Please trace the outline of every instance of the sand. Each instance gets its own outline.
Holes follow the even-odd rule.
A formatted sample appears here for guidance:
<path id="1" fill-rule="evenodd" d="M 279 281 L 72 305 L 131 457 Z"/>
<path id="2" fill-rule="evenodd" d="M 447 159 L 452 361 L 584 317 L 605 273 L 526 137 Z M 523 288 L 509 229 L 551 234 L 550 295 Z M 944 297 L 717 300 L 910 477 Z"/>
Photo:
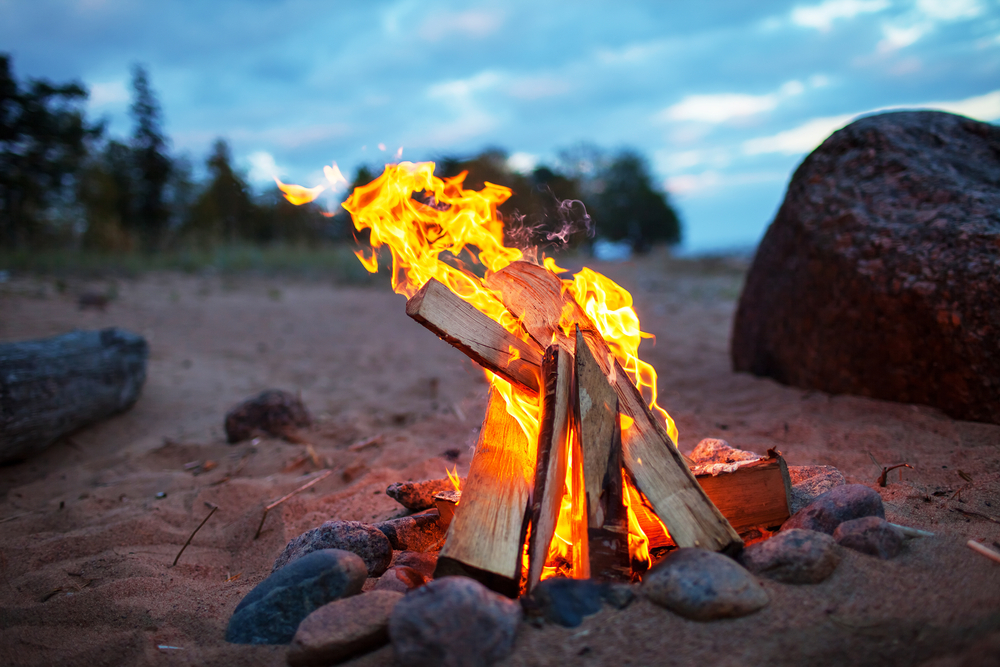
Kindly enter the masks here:
<path id="1" fill-rule="evenodd" d="M 151 274 L 113 282 L 118 295 L 105 311 L 77 309 L 76 295 L 87 289 L 106 290 L 110 280 L 69 280 L 61 293 L 52 279 L 16 278 L 0 285 L 0 342 L 57 334 L 76 328 L 125 327 L 146 336 L 151 346 L 148 380 L 138 403 L 127 413 L 80 430 L 29 461 L 0 468 L 0 665 L 284 665 L 286 647 L 230 646 L 222 638 L 237 601 L 268 574 L 274 559 L 289 539 L 327 519 L 382 520 L 402 513 L 383 491 L 391 482 L 441 477 L 452 464 L 465 475 L 489 388 L 475 365 L 404 315 L 404 300 L 385 289 L 280 278 Z M 689 622 L 643 600 L 620 612 L 606 609 L 573 629 L 522 626 L 507 665 L 754 665 L 944 665 L 1000 664 L 1000 566 L 964 546 L 969 538 L 1000 548 L 1000 524 L 961 511 L 1000 517 L 1000 426 L 955 421 L 930 408 L 799 390 L 729 370 L 728 338 L 745 264 L 738 261 L 678 261 L 656 254 L 624 265 L 590 264 L 632 290 L 644 328 L 658 337 L 642 354 L 658 369 L 661 400 L 679 426 L 681 450 L 689 451 L 703 437 L 718 437 L 755 452 L 779 448 L 791 464 L 827 464 L 839 467 L 850 481 L 874 485 L 881 464 L 908 462 L 914 469 L 894 472 L 881 492 L 889 520 L 936 532 L 936 537 L 910 541 L 902 555 L 888 562 L 848 551 L 832 578 L 814 587 L 765 583 L 772 604 L 747 618 L 707 623 Z M 314 449 L 270 438 L 228 446 L 222 433 L 223 413 L 242 399 L 271 386 L 299 392 L 317 422 L 305 435 Z M 324 467 L 333 474 L 269 513 L 259 538 L 253 539 L 265 505 L 313 478 Z M 210 503 L 220 507 L 173 567 L 171 563 L 189 535 L 209 512 Z M 353 664 L 392 664 L 391 650 L 385 649 Z M 376 436 L 381 439 L 361 449 L 353 446 Z"/>

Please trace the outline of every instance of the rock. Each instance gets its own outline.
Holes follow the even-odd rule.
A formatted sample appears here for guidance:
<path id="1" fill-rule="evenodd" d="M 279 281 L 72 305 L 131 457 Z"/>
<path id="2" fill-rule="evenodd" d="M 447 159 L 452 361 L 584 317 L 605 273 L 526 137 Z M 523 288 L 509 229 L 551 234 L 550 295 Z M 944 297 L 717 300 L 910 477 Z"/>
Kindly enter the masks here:
<path id="1" fill-rule="evenodd" d="M 668 555 L 645 575 L 642 586 L 642 593 L 653 602 L 689 619 L 703 621 L 744 616 L 759 610 L 769 602 L 769 597 L 759 582 L 741 566 L 726 556 L 700 548 L 681 548 Z"/>
<path id="2" fill-rule="evenodd" d="M 234 407 L 227 412 L 224 424 L 228 442 L 235 443 L 261 435 L 270 435 L 296 441 L 296 429 L 311 425 L 311 418 L 302 401 L 296 396 L 283 390 L 266 390 Z"/>
<path id="3" fill-rule="evenodd" d="M 875 516 L 868 516 L 841 523 L 833 533 L 833 537 L 841 546 L 884 559 L 894 558 L 902 549 L 904 537 L 901 531 L 883 519 Z"/>
<path id="4" fill-rule="evenodd" d="M 809 530 L 792 529 L 779 533 L 770 539 L 750 545 L 740 554 L 740 561 L 751 573 L 788 584 L 814 584 L 825 580 L 835 569 L 840 559 L 835 540 L 827 534 Z"/>
<path id="5" fill-rule="evenodd" d="M 789 466 L 789 475 L 792 483 L 790 513 L 794 514 L 814 500 L 819 496 L 837 486 L 846 484 L 846 479 L 840 471 L 832 466 Z"/>
<path id="6" fill-rule="evenodd" d="M 443 479 L 429 480 L 417 482 L 406 482 L 390 484 L 387 488 L 385 493 L 408 509 L 415 511 L 425 510 L 435 507 L 433 495 L 442 491 L 451 491 L 456 489 L 449 478 Z M 464 484 L 466 478 L 460 478 L 460 482 Z"/>
<path id="7" fill-rule="evenodd" d="M 290 642 L 300 622 L 316 609 L 332 601 L 359 594 L 366 578 L 367 569 L 362 559 L 355 554 L 343 550 L 327 549 L 312 552 L 269 576 L 246 595 L 236 607 L 227 627 L 226 640 L 233 643 L 250 644 L 281 644 Z"/>
<path id="8" fill-rule="evenodd" d="M 378 580 L 373 590 L 384 590 L 405 593 L 426 583 L 430 579 L 414 569 L 406 566 L 394 566 L 388 569 Z"/>
<path id="9" fill-rule="evenodd" d="M 313 612 L 301 622 L 293 638 L 287 657 L 288 664 L 294 667 L 321 666 L 340 662 L 388 643 L 388 620 L 395 605 L 403 597 L 401 593 L 389 591 L 374 591 L 368 593 L 332 602 L 321 607 Z"/>
<path id="10" fill-rule="evenodd" d="M 388 568 L 392 557 L 392 549 L 388 539 L 383 532 L 370 525 L 354 521 L 328 521 L 318 527 L 308 531 L 291 540 L 276 560 L 271 571 L 276 572 L 281 568 L 313 551 L 324 549 L 340 549 L 354 553 L 361 557 L 366 564 L 369 576 L 378 577 Z"/>
<path id="11" fill-rule="evenodd" d="M 432 509 L 420 513 L 378 523 L 373 526 L 386 535 L 393 549 L 421 552 L 433 549 L 439 550 L 443 543 L 446 530 L 438 520 L 439 516 L 437 509 Z"/>
<path id="12" fill-rule="evenodd" d="M 755 461 L 763 458 L 756 453 L 738 449 L 733 447 L 725 440 L 709 438 L 705 438 L 700 441 L 687 456 L 694 464 L 733 463 L 739 461 Z"/>
<path id="13" fill-rule="evenodd" d="M 772 378 L 797 387 L 933 406 L 958 419 L 1000 423 L 1000 355 L 995 344 L 1000 334 L 1000 127 L 940 111 L 892 112 L 863 118 L 834 133 L 797 168 L 779 212 L 759 245 L 735 315 L 731 352 L 734 369 Z"/>
<path id="14" fill-rule="evenodd" d="M 489 665 L 503 658 L 510 653 L 521 616 L 521 608 L 519 604 L 488 589 L 477 581 L 464 577 L 451 576 L 435 580 L 413 591 L 397 604 L 390 617 L 389 633 L 399 663 L 404 667 L 458 667 L 468 665 Z"/>
<path id="15" fill-rule="evenodd" d="M 428 580 L 433 578 L 438 556 L 438 552 L 427 552 L 401 551 L 394 554 L 394 558 L 392 562 L 392 566 L 403 566 L 411 568 L 422 574 Z"/>
<path id="16" fill-rule="evenodd" d="M 867 516 L 885 517 L 882 500 L 878 493 L 865 485 L 855 484 L 848 484 L 835 487 L 819 496 L 813 501 L 790 517 L 782 526 L 782 531 L 798 528 L 833 534 L 838 525 L 846 521 Z"/>
<path id="17" fill-rule="evenodd" d="M 590 579 L 549 578 L 540 582 L 534 589 L 530 595 L 522 598 L 521 603 L 527 616 L 544 618 L 548 622 L 567 627 L 576 627 L 580 625 L 584 617 L 594 614 L 601 610 L 604 586 Z"/>
<path id="18" fill-rule="evenodd" d="M 630 584 L 610 583 L 605 585 L 602 595 L 603 599 L 610 605 L 616 609 L 623 609 L 630 605 L 636 597 L 636 588 Z"/>

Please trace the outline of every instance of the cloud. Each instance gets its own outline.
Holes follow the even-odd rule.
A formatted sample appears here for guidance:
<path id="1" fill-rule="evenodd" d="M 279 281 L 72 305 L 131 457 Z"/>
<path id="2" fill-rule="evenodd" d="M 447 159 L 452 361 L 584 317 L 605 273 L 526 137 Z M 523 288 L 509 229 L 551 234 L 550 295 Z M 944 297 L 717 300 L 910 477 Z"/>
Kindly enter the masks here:
<path id="1" fill-rule="evenodd" d="M 570 83 L 564 80 L 548 76 L 538 76 L 536 77 L 528 77 L 511 82 L 508 88 L 511 96 L 519 99 L 532 100 L 558 96 L 567 93 L 571 88 Z"/>
<path id="2" fill-rule="evenodd" d="M 749 172 L 729 174 L 709 170 L 698 174 L 690 174 L 674 176 L 666 179 L 664 186 L 671 194 L 681 197 L 688 195 L 702 194 L 711 190 L 727 187 L 777 182 L 782 182 L 788 177 L 787 173 L 782 171 L 771 171 Z"/>
<path id="3" fill-rule="evenodd" d="M 129 100 L 130 94 L 123 79 L 115 81 L 93 84 L 90 89 L 89 103 L 92 107 L 97 108 L 121 104 Z"/>
<path id="4" fill-rule="evenodd" d="M 801 27 L 816 29 L 825 32 L 830 30 L 834 21 L 838 19 L 850 19 L 860 14 L 880 12 L 890 6 L 889 0 L 828 0 L 820 4 L 805 6 L 801 5 L 795 6 L 791 11 L 791 22 Z"/>
<path id="5" fill-rule="evenodd" d="M 273 156 L 269 153 L 265 151 L 258 151 L 250 154 L 247 159 L 250 165 L 248 177 L 251 182 L 255 184 L 268 183 L 279 174 L 279 169 Z"/>
<path id="6" fill-rule="evenodd" d="M 493 88 L 500 82 L 501 78 L 497 73 L 486 70 L 468 78 L 445 81 L 433 84 L 428 89 L 427 93 L 430 98 L 450 98 L 455 101 L 466 101 L 475 93 Z"/>
<path id="7" fill-rule="evenodd" d="M 418 34 L 425 40 L 431 42 L 437 42 L 447 37 L 459 36 L 464 37 L 485 37 L 495 32 L 501 28 L 504 22 L 503 14 L 497 12 L 474 10 L 464 12 L 458 13 L 442 13 L 429 16 L 423 22 L 418 30 Z"/>
<path id="8" fill-rule="evenodd" d="M 538 164 L 538 158 L 536 155 L 524 152 L 516 152 L 508 157 L 507 162 L 508 167 L 514 171 L 522 174 L 526 174 L 532 172 Z"/>
<path id="9" fill-rule="evenodd" d="M 888 24 L 883 26 L 883 39 L 877 44 L 877 49 L 880 53 L 884 53 L 904 48 L 913 44 L 930 31 L 933 27 L 930 23 L 924 22 L 905 27 Z"/>
<path id="10" fill-rule="evenodd" d="M 769 136 L 750 139 L 743 142 L 742 147 L 744 154 L 751 155 L 778 153 L 789 155 L 804 153 L 812 150 L 833 133 L 861 115 L 889 111 L 923 109 L 931 109 L 945 111 L 988 122 L 1000 119 L 1000 89 L 983 95 L 966 98 L 961 100 L 929 102 L 907 105 L 896 105 L 886 106 L 859 113 L 817 118 L 808 121 L 794 128 Z"/>
<path id="11" fill-rule="evenodd" d="M 876 48 L 882 54 L 910 46 L 934 30 L 939 23 L 968 20 L 978 16 L 984 11 L 978 0 L 917 0 L 914 10 L 903 16 L 899 21 L 882 25 L 883 37 Z"/>
<path id="12" fill-rule="evenodd" d="M 671 121 L 694 121 L 706 123 L 722 123 L 735 118 L 749 116 L 775 109 L 783 98 L 801 94 L 806 88 L 800 81 L 788 81 L 777 92 L 764 95 L 753 95 L 734 93 L 688 95 L 679 102 L 665 109 L 657 115 L 657 119 Z"/>
<path id="13" fill-rule="evenodd" d="M 983 8 L 977 0 L 917 0 L 917 10 L 931 19 L 949 21 L 974 18 L 982 13 Z"/>

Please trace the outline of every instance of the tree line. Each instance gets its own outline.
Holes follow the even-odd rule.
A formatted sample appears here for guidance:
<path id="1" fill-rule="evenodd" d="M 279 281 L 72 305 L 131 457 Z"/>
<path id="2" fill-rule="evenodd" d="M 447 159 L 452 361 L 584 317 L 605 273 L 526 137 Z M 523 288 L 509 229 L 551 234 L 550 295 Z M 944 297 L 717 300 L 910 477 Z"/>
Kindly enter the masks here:
<path id="1" fill-rule="evenodd" d="M 81 83 L 58 84 L 36 78 L 18 83 L 13 74 L 9 55 L 0 54 L 0 246 L 9 250 L 71 248 L 109 252 L 151 252 L 186 247 L 209 248 L 223 244 L 250 244 L 343 242 L 353 240 L 353 226 L 345 210 L 331 216 L 316 205 L 292 206 L 275 187 L 256 192 L 235 164 L 226 140 L 216 139 L 205 162 L 207 176 L 198 182 L 189 159 L 172 154 L 162 123 L 162 110 L 145 68 L 136 64 L 132 70 L 131 137 L 111 137 L 104 123 L 87 120 L 84 107 L 89 93 Z M 500 209 L 510 241 L 524 245 L 580 246 L 597 237 L 628 242 L 639 252 L 658 242 L 674 244 L 681 240 L 681 224 L 665 193 L 654 187 L 646 161 L 637 151 L 606 152 L 594 147 L 581 146 L 561 153 L 555 166 L 537 166 L 526 174 L 512 169 L 505 151 L 491 148 L 471 157 L 444 156 L 436 160 L 440 176 L 453 176 L 466 170 L 466 187 L 478 189 L 487 181 L 510 187 L 515 193 Z M 378 174 L 364 164 L 356 169 L 351 187 L 370 182 Z"/>

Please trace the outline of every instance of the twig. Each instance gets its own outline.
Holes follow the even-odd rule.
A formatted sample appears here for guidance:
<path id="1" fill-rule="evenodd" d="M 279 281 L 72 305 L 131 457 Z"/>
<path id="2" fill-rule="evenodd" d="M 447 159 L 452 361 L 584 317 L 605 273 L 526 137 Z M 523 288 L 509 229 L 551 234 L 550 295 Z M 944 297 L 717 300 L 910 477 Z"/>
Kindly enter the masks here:
<path id="1" fill-rule="evenodd" d="M 209 486 L 213 486 L 220 485 L 230 480 L 238 475 L 245 466 L 251 455 L 254 453 L 252 449 L 248 449 L 243 455 L 235 468 L 231 473 L 219 480 L 211 483 Z"/>
<path id="2" fill-rule="evenodd" d="M 906 463 L 902 463 L 882 468 L 882 472 L 877 481 L 880 487 L 887 487 L 887 477 L 888 473 L 895 469 L 904 467 L 912 469 L 913 467 Z"/>
<path id="3" fill-rule="evenodd" d="M 218 510 L 218 506 L 213 505 L 211 510 L 205 518 L 191 534 L 176 556 L 171 567 L 176 566 L 179 559 L 191 542 L 196 533 L 204 526 L 214 513 Z"/>
<path id="4" fill-rule="evenodd" d="M 891 523 L 889 524 L 897 529 L 906 537 L 914 538 L 917 537 L 933 537 L 935 534 L 931 532 L 907 526 Z"/>
<path id="5" fill-rule="evenodd" d="M 952 511 L 955 511 L 969 516 L 973 516 L 991 521 L 992 522 L 1000 524 L 1000 519 L 986 514 L 971 510 L 967 510 L 962 508 L 952 507 Z"/>
<path id="6" fill-rule="evenodd" d="M 984 556 L 996 562 L 1000 563 L 1000 553 L 993 550 L 973 540 L 967 540 L 967 546 Z"/>
<path id="7" fill-rule="evenodd" d="M 353 444 L 348 447 L 347 450 L 353 452 L 360 451 L 368 447 L 376 445 L 381 443 L 383 439 L 383 434 L 377 434 L 377 435 L 364 439 Z"/>
<path id="8" fill-rule="evenodd" d="M 22 517 L 27 516 L 34 512 L 27 512 L 20 514 L 14 515 L 1 519 L 0 520 L 0 524 L 15 520 Z"/>
<path id="9" fill-rule="evenodd" d="M 325 470 L 317 477 L 298 488 L 266 506 L 260 523 L 254 537 L 254 540 L 258 539 L 269 511 L 297 494 L 309 488 L 330 475 L 333 470 Z"/>

